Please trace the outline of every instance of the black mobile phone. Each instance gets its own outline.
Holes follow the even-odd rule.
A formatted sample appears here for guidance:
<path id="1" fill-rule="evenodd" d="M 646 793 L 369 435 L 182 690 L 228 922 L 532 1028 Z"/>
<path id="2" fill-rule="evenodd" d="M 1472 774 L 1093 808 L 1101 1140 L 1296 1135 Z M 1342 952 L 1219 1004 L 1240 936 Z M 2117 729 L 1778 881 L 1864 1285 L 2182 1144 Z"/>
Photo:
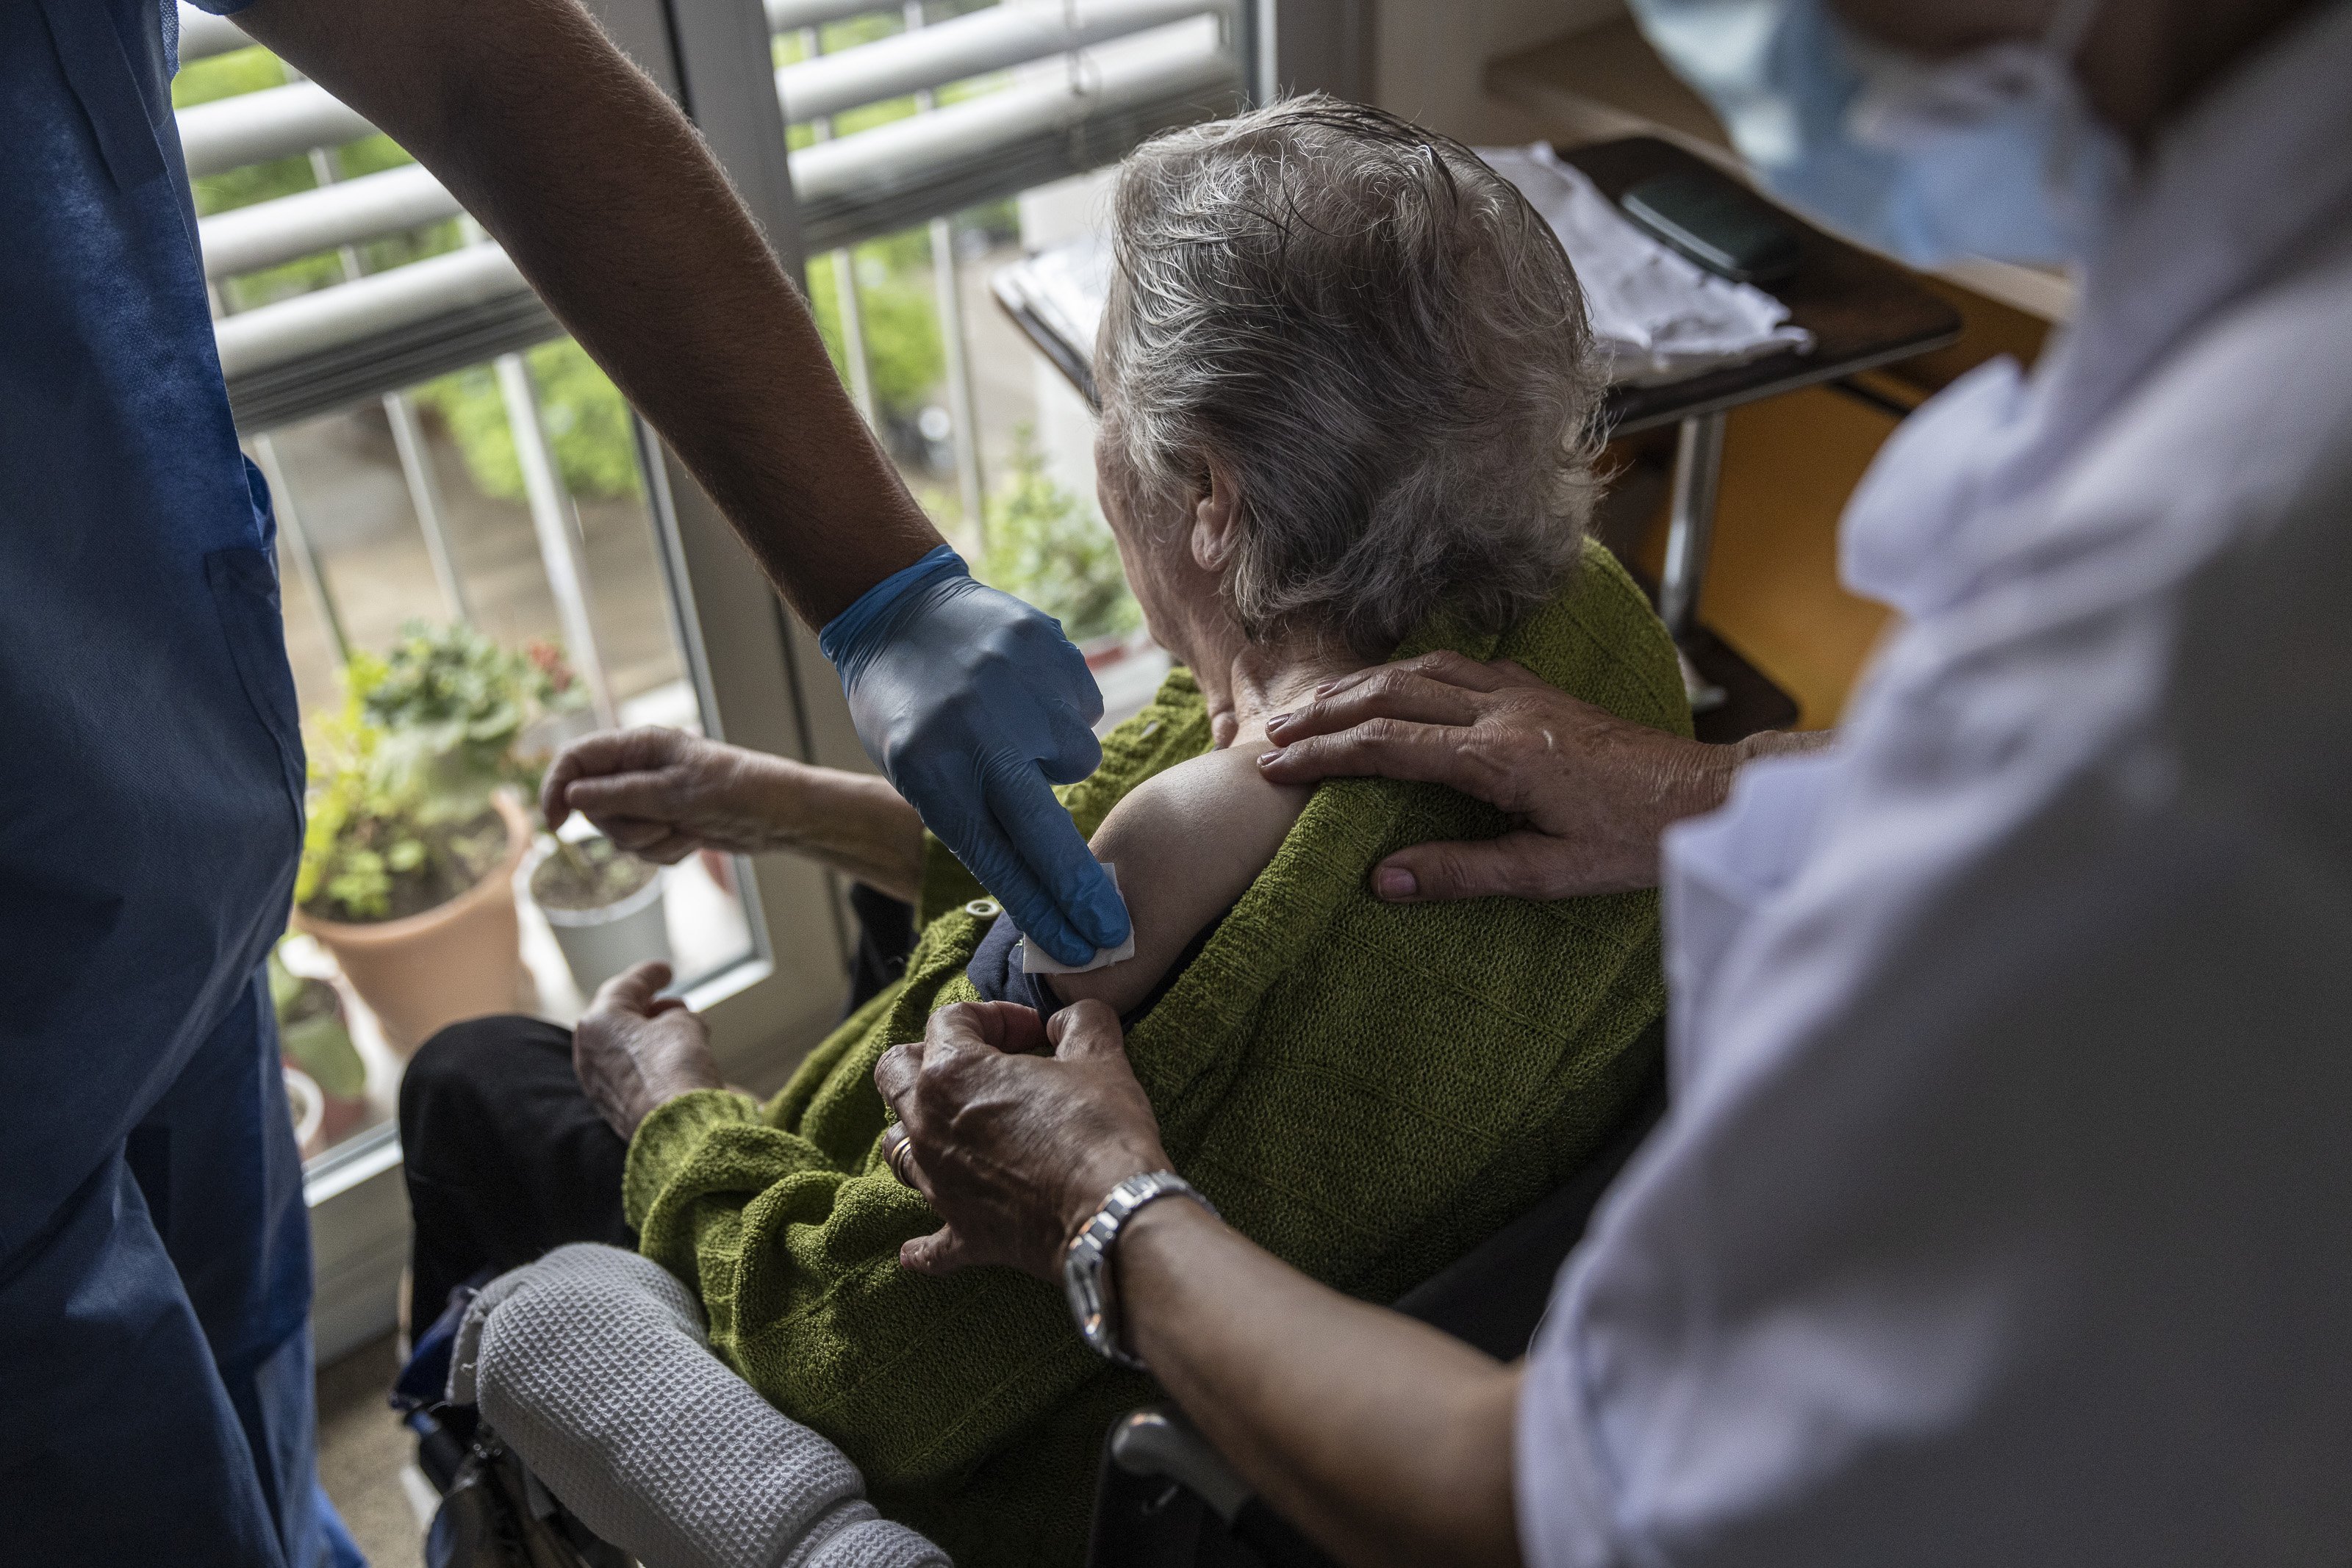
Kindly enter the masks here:
<path id="1" fill-rule="evenodd" d="M 1655 176 L 1631 186 L 1619 200 L 1623 212 L 1638 225 L 1701 267 L 1736 281 L 1764 285 L 1785 277 L 1795 270 L 1800 252 L 1800 232 L 1790 221 L 1731 178 L 1710 171 L 1685 171 Z"/>

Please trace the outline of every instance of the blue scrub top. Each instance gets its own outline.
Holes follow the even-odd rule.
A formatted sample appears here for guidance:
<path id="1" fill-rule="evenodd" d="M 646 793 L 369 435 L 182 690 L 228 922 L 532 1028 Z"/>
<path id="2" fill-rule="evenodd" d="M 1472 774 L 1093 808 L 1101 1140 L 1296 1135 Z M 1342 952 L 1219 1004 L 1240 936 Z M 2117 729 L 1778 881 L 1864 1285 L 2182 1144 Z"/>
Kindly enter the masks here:
<path id="1" fill-rule="evenodd" d="M 143 1540 L 138 1520 L 193 1508 L 156 1562 L 268 1561 L 306 1552 L 308 1448 L 308 1230 L 259 963 L 284 925 L 299 846 L 303 770 L 294 690 L 284 651 L 268 494 L 240 454 L 214 344 L 191 201 L 169 99 L 173 0 L 13 0 L 0 5 L 0 1498 L 16 1550 L 48 1542 L 78 1561 Z M 109 1496 L 90 1472 L 90 1454 L 111 1456 Z"/>
<path id="2" fill-rule="evenodd" d="M 226 1014 L 285 922 L 300 834 L 302 760 L 293 685 L 284 652 L 268 497 L 239 451 L 213 339 L 190 199 L 170 105 L 157 0 L 37 0 L 0 7 L 0 57 L 8 62 L 0 127 L 8 166 L 0 186 L 0 939 L 13 1002 L 0 1015 L 0 1259 L 13 1253 L 130 1127 Z"/>

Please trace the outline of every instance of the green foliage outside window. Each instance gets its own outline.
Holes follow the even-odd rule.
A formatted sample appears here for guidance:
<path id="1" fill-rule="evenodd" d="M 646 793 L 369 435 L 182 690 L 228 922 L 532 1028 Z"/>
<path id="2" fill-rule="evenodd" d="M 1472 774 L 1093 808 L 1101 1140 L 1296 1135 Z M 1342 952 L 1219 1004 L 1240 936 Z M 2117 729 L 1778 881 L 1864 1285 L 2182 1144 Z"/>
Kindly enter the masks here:
<path id="1" fill-rule="evenodd" d="M 630 412 L 619 392 L 576 342 L 565 338 L 532 348 L 525 356 L 538 391 L 541 423 L 565 486 L 578 497 L 603 498 L 641 495 Z M 478 365 L 415 388 L 416 402 L 438 413 L 459 447 L 475 485 L 486 496 L 516 502 L 525 498 L 524 482 L 502 392 L 491 368 Z"/>
<path id="2" fill-rule="evenodd" d="M 1053 482 L 1029 427 L 1021 427 L 1005 477 L 985 501 L 988 541 L 977 571 L 982 580 L 1023 599 L 1060 621 L 1067 636 L 1076 643 L 1129 632 L 1140 624 L 1140 612 L 1129 591 L 1109 529 L 1087 501 Z"/>
<path id="3" fill-rule="evenodd" d="M 509 652 L 467 626 L 410 622 L 388 655 L 355 654 L 344 670 L 345 700 L 338 711 L 315 716 L 310 727 L 310 801 L 295 900 L 314 914 L 348 922 L 395 918 L 436 906 L 475 883 L 504 852 L 506 831 L 490 801 L 500 785 L 534 793 L 543 758 L 526 757 L 520 743 L 533 718 L 579 703 L 581 696 L 557 650 L 542 643 L 524 653 Z"/>
<path id="4" fill-rule="evenodd" d="M 944 349 L 933 298 L 927 230 L 919 229 L 858 246 L 852 254 L 857 277 L 860 322 L 877 418 L 912 421 L 944 377 Z M 828 257 L 813 258 L 807 269 L 811 308 L 838 374 L 848 381 L 848 364 L 840 323 L 837 270 Z"/>
<path id="5" fill-rule="evenodd" d="M 172 85 L 174 110 L 285 85 L 289 79 L 280 61 L 258 45 L 186 63 Z M 199 217 L 312 190 L 319 183 L 309 157 L 295 155 L 197 178 L 191 183 Z M 229 279 L 226 288 L 232 307 L 245 309 L 345 280 L 341 254 L 328 251 Z M 353 247 L 364 271 L 374 272 L 457 248 L 461 241 L 458 224 L 453 218 L 364 242 Z M 373 135 L 328 152 L 341 178 L 355 178 L 414 162 L 388 136 Z"/>
<path id="6" fill-rule="evenodd" d="M 437 804 L 451 814 L 472 815 L 487 808 L 491 790 L 509 784 L 535 795 L 539 770 L 518 748 L 525 727 L 541 715 L 581 706 L 586 697 L 553 644 L 540 643 L 520 653 L 508 650 L 468 625 L 410 621 L 387 655 L 354 654 L 349 679 L 367 719 L 415 751 Z"/>
<path id="7" fill-rule="evenodd" d="M 878 421 L 906 429 L 937 396 L 945 372 L 945 352 L 936 305 L 927 225 L 856 246 L 853 253 L 866 363 Z M 587 500 L 642 495 L 630 411 L 619 392 L 578 345 L 567 338 L 529 350 L 544 428 L 562 478 L 575 496 Z M 475 366 L 416 388 L 417 402 L 437 415 L 459 448 L 478 489 L 494 498 L 520 503 L 526 492 L 503 398 L 490 368 Z M 291 78 L 277 57 L 257 46 L 187 63 L 173 84 L 175 109 L 284 85 Z M 314 189 L 318 182 L 309 158 L 294 156 L 200 178 L 194 183 L 198 213 L 205 215 Z M 331 251 L 224 281 L 233 308 L 246 308 L 344 281 L 342 257 Z M 450 219 L 355 246 L 364 270 L 373 272 L 457 248 L 462 240 L 459 220 Z M 837 373 L 848 380 L 835 267 L 823 256 L 811 258 L 807 277 L 811 308 Z M 1034 462 L 989 507 L 1010 509 L 1016 536 L 1034 531 L 1053 510 Z M 413 162 L 389 138 L 374 135 L 331 152 L 341 177 L 358 177 Z M 838 52 L 900 31 L 896 15 L 876 12 L 824 27 L 824 52 Z M 861 107 L 837 119 L 835 132 L 848 134 L 915 113 L 913 98 Z M 1005 200 L 966 214 L 961 222 L 1001 240 L 1018 234 L 1012 203 Z M 992 77 L 942 88 L 942 104 L 984 92 L 998 83 Z M 977 8 L 977 0 L 950 0 L 929 7 L 934 22 Z M 802 57 L 798 35 L 785 35 L 774 46 L 779 65 Z M 793 145 L 804 144 L 810 131 L 803 126 L 793 129 Z M 953 508 L 942 490 L 931 509 Z"/>

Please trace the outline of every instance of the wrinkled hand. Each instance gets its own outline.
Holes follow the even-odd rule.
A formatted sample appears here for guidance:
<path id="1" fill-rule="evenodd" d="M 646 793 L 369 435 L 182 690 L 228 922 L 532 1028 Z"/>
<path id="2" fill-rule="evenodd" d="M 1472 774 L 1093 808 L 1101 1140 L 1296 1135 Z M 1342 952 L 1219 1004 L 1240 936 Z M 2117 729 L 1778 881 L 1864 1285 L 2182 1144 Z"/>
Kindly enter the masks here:
<path id="1" fill-rule="evenodd" d="M 1100 1001 L 1079 1001 L 1043 1022 L 1032 1009 L 1007 1003 L 963 1003 L 932 1014 L 924 1040 L 895 1047 L 877 1063 L 876 1081 L 911 1139 L 912 1155 L 903 1167 L 946 1222 L 940 1231 L 904 1244 L 900 1261 L 918 1272 L 944 1273 L 975 1264 L 1005 1264 L 1057 1282 L 1066 1244 L 1121 1179 L 1169 1166 L 1151 1108 L 1127 1060 L 1117 1016 Z"/>
<path id="2" fill-rule="evenodd" d="M 1655 886 L 1662 833 L 1675 820 L 1720 806 L 1739 758 L 1735 747 L 1707 746 L 1625 720 L 1556 689 L 1512 661 L 1480 664 L 1455 653 L 1437 653 L 1358 673 L 1318 688 L 1316 700 L 1273 722 L 1268 734 L 1279 749 L 1259 758 L 1263 774 L 1278 783 L 1304 785 L 1332 776 L 1370 775 L 1443 784 L 1488 802 L 1515 818 L 1515 830 L 1491 841 L 1423 843 L 1388 857 L 1372 873 L 1375 894 L 1394 901 L 1441 900 L 1492 895 L 1548 899 Z"/>
<path id="3" fill-rule="evenodd" d="M 646 961 L 605 983 L 574 1029 L 572 1051 L 575 1072 L 589 1099 L 618 1134 L 630 1139 L 645 1116 L 664 1102 L 695 1089 L 725 1087 L 709 1048 L 707 1025 L 678 999 L 656 995 L 672 977 L 668 965 Z"/>
<path id="4" fill-rule="evenodd" d="M 854 722 L 868 754 L 930 830 L 1001 903 L 1023 932 L 1065 963 L 1085 963 L 1097 947 L 1118 946 L 1130 933 L 1125 908 L 1048 782 L 1076 782 L 1099 766 L 1100 747 L 1089 727 L 1103 711 L 1099 693 L 1082 657 L 1053 620 L 1029 605 L 971 580 L 957 561 L 955 569 L 928 578 L 865 623 L 852 641 L 832 653 L 841 672 Z"/>
<path id="5" fill-rule="evenodd" d="M 772 810 L 767 804 L 775 760 L 675 729 L 648 727 L 590 735 L 568 746 L 551 766 L 542 783 L 541 808 L 551 831 L 577 810 L 620 848 L 662 864 L 674 863 L 698 849 L 748 854 L 772 846 Z"/>

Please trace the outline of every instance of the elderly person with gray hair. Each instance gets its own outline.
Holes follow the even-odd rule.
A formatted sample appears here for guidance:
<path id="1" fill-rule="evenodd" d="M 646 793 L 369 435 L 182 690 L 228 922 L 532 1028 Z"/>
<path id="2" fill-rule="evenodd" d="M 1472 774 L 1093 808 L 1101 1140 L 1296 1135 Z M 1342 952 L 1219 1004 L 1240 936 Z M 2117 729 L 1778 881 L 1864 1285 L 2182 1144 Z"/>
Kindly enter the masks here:
<path id="1" fill-rule="evenodd" d="M 1577 283 L 1558 242 L 1516 191 L 1464 148 L 1381 113 L 1312 97 L 1160 137 L 1129 157 L 1116 187 L 1114 283 L 1099 345 L 1098 494 L 1153 635 L 1181 661 L 1152 703 L 1106 737 L 1102 768 L 1063 796 L 1130 905 L 1133 956 L 1080 973 L 1028 973 L 1016 931 L 886 783 L 649 729 L 583 740 L 550 772 L 549 820 L 583 810 L 624 845 L 666 861 L 699 848 L 798 851 L 915 906 L 919 936 L 898 977 L 861 1005 L 766 1105 L 721 1086 L 693 1015 L 654 996 L 667 975 L 648 965 L 608 985 L 573 1038 L 528 1020 L 480 1019 L 430 1041 L 411 1067 L 402 1113 L 417 1224 L 419 1306 L 478 1266 L 509 1266 L 558 1241 L 628 1238 L 699 1293 L 713 1348 L 772 1403 L 842 1447 L 885 1514 L 921 1529 L 966 1565 L 1076 1562 L 1084 1551 L 1091 1467 L 1108 1423 L 1155 1390 L 1086 1347 L 1052 1288 L 1008 1269 L 955 1271 L 933 1213 L 891 1164 L 901 1146 L 872 1075 L 881 1056 L 959 1003 L 1007 1021 L 1099 999 L 1127 1020 L 1129 1054 L 1177 1166 L 1243 1233 L 1318 1279 L 1370 1300 L 1393 1300 L 1555 1187 L 1607 1139 L 1643 1086 L 1664 995 L 1654 894 L 1410 905 L 1376 899 L 1367 877 L 1398 846 L 1509 831 L 1502 814 L 1434 786 L 1366 779 L 1284 789 L 1259 775 L 1268 722 L 1328 682 L 1403 652 L 1514 659 L 1541 680 L 1623 718 L 1686 735 L 1689 721 L 1672 646 L 1634 585 L 1583 533 L 1599 385 Z"/>

